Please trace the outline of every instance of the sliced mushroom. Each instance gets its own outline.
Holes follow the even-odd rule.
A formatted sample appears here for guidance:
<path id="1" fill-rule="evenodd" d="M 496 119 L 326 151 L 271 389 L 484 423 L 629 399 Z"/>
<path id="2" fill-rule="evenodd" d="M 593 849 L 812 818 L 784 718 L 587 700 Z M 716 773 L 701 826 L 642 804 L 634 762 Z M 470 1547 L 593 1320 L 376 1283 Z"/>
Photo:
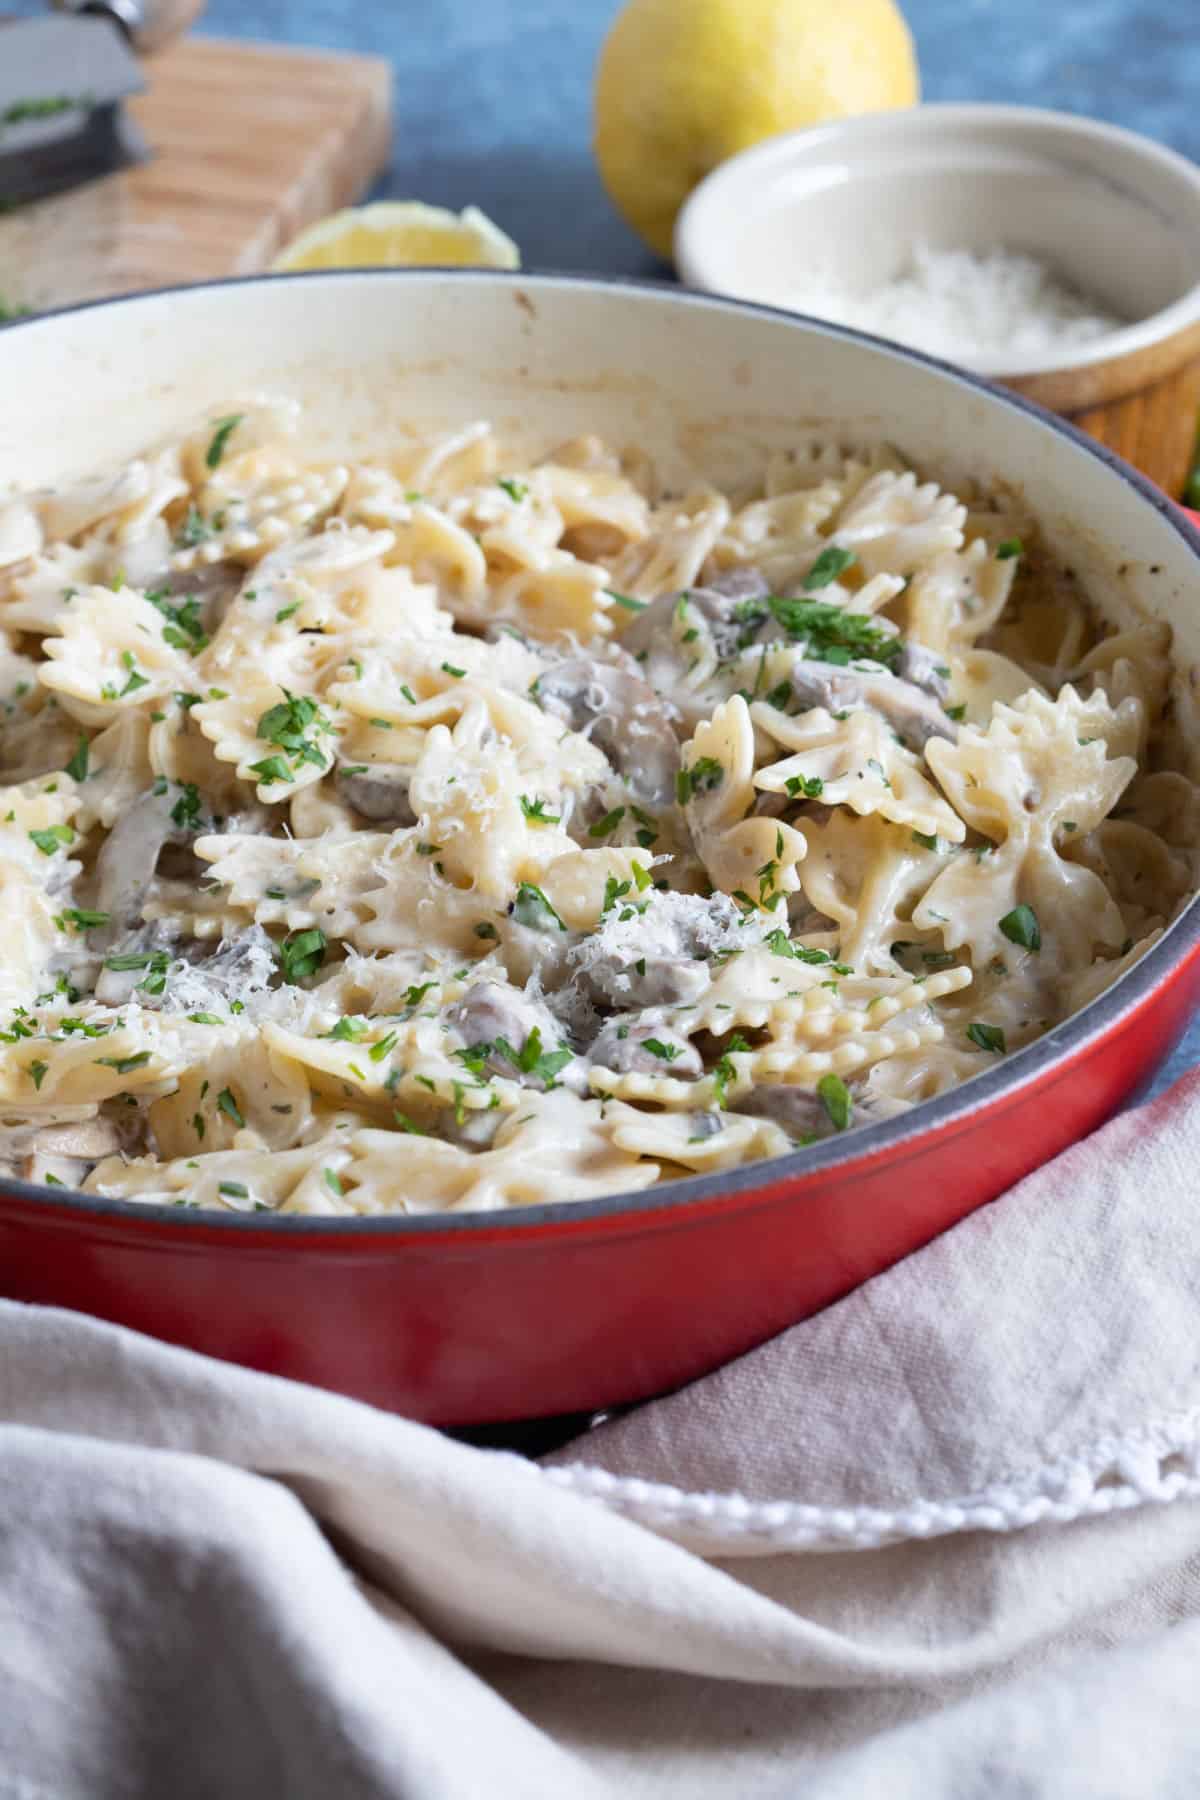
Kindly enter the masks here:
<path id="1" fill-rule="evenodd" d="M 586 989 L 601 1003 L 626 1008 L 633 1006 L 665 1006 L 694 1004 L 710 985 L 710 973 L 704 962 L 694 960 L 681 951 L 675 955 L 668 954 L 635 958 L 619 952 L 600 955 L 585 971 L 582 978 Z"/>
<path id="2" fill-rule="evenodd" d="M 759 641 L 767 625 L 766 638 L 778 638 L 782 631 L 771 619 L 768 608 L 755 605 L 764 592 L 757 584 L 751 593 L 727 592 L 715 584 L 660 595 L 644 609 L 622 635 L 622 647 L 640 658 L 671 643 L 673 619 L 681 601 L 686 601 L 689 612 L 697 613 L 710 627 L 718 655 L 724 659 Z M 733 586 L 731 577 L 725 577 L 725 582 Z"/>
<path id="3" fill-rule="evenodd" d="M 609 914 L 598 931 L 574 942 L 566 953 L 582 991 L 598 1003 L 625 1011 L 636 1008 L 694 1004 L 710 986 L 710 958 L 719 952 L 746 948 L 760 939 L 759 929 L 726 895 L 719 893 L 706 897 L 654 891 L 639 913 L 626 919 Z"/>
<path id="4" fill-rule="evenodd" d="M 215 951 L 210 951 L 209 944 L 199 942 L 186 946 L 184 953 L 190 963 L 208 979 L 237 997 L 247 991 L 258 991 L 267 985 L 269 976 L 276 967 L 273 940 L 261 926 L 252 923 L 232 938 L 223 938 Z"/>
<path id="5" fill-rule="evenodd" d="M 269 989 L 279 965 L 272 939 L 262 927 L 254 923 L 231 937 L 222 939 L 214 951 L 210 940 L 186 940 L 176 948 L 177 961 L 163 996 L 163 1004 L 172 1012 L 208 1011 L 214 998 L 228 1002 L 249 1000 Z"/>
<path id="6" fill-rule="evenodd" d="M 179 955 L 176 933 L 162 923 L 156 922 L 120 936 L 104 949 L 104 960 L 95 981 L 94 998 L 99 1004 L 117 1007 L 136 999 L 152 1007 L 157 1006 L 159 997 L 150 990 L 138 991 L 153 971 L 154 961 L 162 956 L 171 959 Z M 101 934 L 97 931 L 90 934 L 92 938 L 99 938 Z"/>
<path id="7" fill-rule="evenodd" d="M 94 874 L 94 902 L 97 909 L 109 914 L 109 923 L 92 937 L 93 946 L 111 945 L 125 931 L 140 921 L 143 903 L 156 872 L 161 852 L 168 843 L 178 846 L 190 844 L 195 829 L 173 816 L 178 810 L 179 798 L 163 783 L 161 792 L 156 789 L 144 793 L 115 823 L 98 853 Z"/>
<path id="8" fill-rule="evenodd" d="M 590 1054 L 592 1062 L 619 1074 L 630 1073 L 665 1076 L 686 1080 L 697 1080 L 704 1072 L 702 1058 L 689 1040 L 653 1014 L 616 1015 L 604 1025 L 591 1047 Z"/>
<path id="9" fill-rule="evenodd" d="M 495 934 L 495 942 L 509 977 L 516 982 L 536 981 L 540 988 L 552 992 L 560 989 L 568 974 L 567 952 L 576 940 L 576 934 L 542 930 L 519 921 L 510 913 L 488 921 Z"/>
<path id="10" fill-rule="evenodd" d="M 932 695 L 938 702 L 944 702 L 948 697 L 950 689 L 950 673 L 942 655 L 913 640 L 906 640 L 896 666 L 896 676 Z"/>
<path id="11" fill-rule="evenodd" d="M 97 1162 L 121 1149 L 121 1139 L 115 1127 L 107 1118 L 97 1117 L 79 1121 L 50 1124 L 4 1134 L 10 1141 L 0 1149 L 0 1157 L 20 1179 L 43 1185 L 59 1185 L 70 1188 L 78 1187 Z"/>
<path id="12" fill-rule="evenodd" d="M 731 1104 L 730 1111 L 754 1117 L 766 1118 L 778 1125 L 794 1139 L 827 1137 L 833 1134 L 835 1129 L 827 1111 L 816 1093 L 806 1088 L 774 1084 L 755 1088 Z"/>
<path id="13" fill-rule="evenodd" d="M 888 674 L 859 676 L 862 695 L 868 705 L 881 714 L 908 748 L 920 754 L 931 738 L 957 739 L 957 729 L 933 694 L 907 680 Z"/>
<path id="14" fill-rule="evenodd" d="M 730 1110 L 744 1115 L 766 1118 L 777 1124 L 794 1139 L 823 1139 L 837 1134 L 837 1129 L 818 1093 L 807 1088 L 780 1084 L 759 1085 L 732 1104 Z M 855 1088 L 852 1093 L 851 1129 L 890 1116 L 887 1110 Z"/>
<path id="15" fill-rule="evenodd" d="M 725 1127 L 720 1111 L 706 1110 L 687 1114 L 689 1141 L 693 1139 L 706 1139 L 720 1134 Z"/>
<path id="16" fill-rule="evenodd" d="M 380 762 L 366 766 L 356 765 L 338 767 L 335 784 L 340 798 L 364 818 L 373 822 L 398 827 L 416 824 L 416 815 L 409 801 L 409 786 L 413 769 L 407 765 Z"/>
<path id="17" fill-rule="evenodd" d="M 853 670 L 798 655 L 791 665 L 788 678 L 791 684 L 790 709 L 804 711 L 819 706 L 835 714 L 859 706 L 867 705 L 882 716 L 907 746 L 919 753 L 932 737 L 957 738 L 956 728 L 932 693 L 911 681 L 881 669 L 877 672 Z"/>
<path id="18" fill-rule="evenodd" d="M 519 1081 L 523 1085 L 543 1091 L 552 1082 L 582 1094 L 588 1090 L 585 1068 L 575 1055 L 548 1080 L 533 1067 L 523 1070 L 519 1064 L 535 1031 L 539 1034 L 536 1047 L 539 1055 L 551 1055 L 570 1046 L 565 1043 L 560 1025 L 543 1001 L 491 981 L 477 981 L 446 1015 L 446 1023 L 461 1037 L 464 1048 L 485 1050 L 483 1068 L 492 1074 Z"/>
<path id="19" fill-rule="evenodd" d="M 770 592 L 770 585 L 760 571 L 750 566 L 731 569 L 704 583 L 702 591 L 736 602 L 766 598 Z"/>
<path id="20" fill-rule="evenodd" d="M 788 702 L 789 710 L 805 711 L 820 707 L 834 713 L 862 704 L 863 691 L 860 678 L 847 672 L 843 667 L 797 655 L 791 665 L 788 677 L 792 691 Z"/>
<path id="21" fill-rule="evenodd" d="M 679 742 L 663 699 L 640 676 L 620 666 L 579 655 L 552 665 L 536 682 L 536 696 L 542 709 L 588 737 L 606 756 L 636 796 L 652 805 L 665 806 L 672 802 L 680 758 Z"/>
<path id="22" fill-rule="evenodd" d="M 480 1151 L 490 1148 L 501 1123 L 510 1115 L 499 1108 L 464 1109 L 460 1117 L 450 1110 L 440 1115 L 437 1122 L 437 1134 L 447 1141 L 467 1150 Z"/>

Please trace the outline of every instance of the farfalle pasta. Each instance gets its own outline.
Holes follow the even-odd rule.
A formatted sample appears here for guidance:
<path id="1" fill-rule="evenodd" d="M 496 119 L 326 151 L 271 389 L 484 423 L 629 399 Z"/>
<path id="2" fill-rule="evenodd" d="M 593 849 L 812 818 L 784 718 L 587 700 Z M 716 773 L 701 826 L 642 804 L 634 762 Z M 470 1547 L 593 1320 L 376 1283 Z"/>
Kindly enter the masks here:
<path id="1" fill-rule="evenodd" d="M 0 876 L 8 938 L 0 969 L 0 1159 L 10 1175 L 143 1203 L 345 1216 L 572 1202 L 775 1156 L 916 1106 L 1028 1043 L 1118 979 L 1163 932 L 1196 885 L 1200 793 L 1166 758 L 1170 633 L 1154 624 L 1106 633 L 1074 578 L 1043 550 L 1026 509 L 1003 495 L 949 494 L 890 449 L 848 457 L 824 444 L 776 456 L 739 492 L 662 490 L 646 458 L 585 434 L 535 457 L 477 423 L 358 462 L 312 455 L 297 406 L 268 400 L 223 408 L 117 472 L 0 502 Z"/>

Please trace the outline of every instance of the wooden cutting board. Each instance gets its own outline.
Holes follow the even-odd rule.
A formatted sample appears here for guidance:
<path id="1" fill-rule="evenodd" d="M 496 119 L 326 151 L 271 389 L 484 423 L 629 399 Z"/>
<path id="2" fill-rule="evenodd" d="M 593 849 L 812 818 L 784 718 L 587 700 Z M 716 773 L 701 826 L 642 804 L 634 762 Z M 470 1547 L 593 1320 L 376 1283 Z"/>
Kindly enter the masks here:
<path id="1" fill-rule="evenodd" d="M 152 162 L 0 217 L 0 300 L 36 310 L 141 288 L 260 271 L 303 226 L 360 198 L 387 162 L 391 139 L 391 71 L 380 58 L 191 38 L 147 60 L 148 91 L 130 106 L 155 153 Z"/>

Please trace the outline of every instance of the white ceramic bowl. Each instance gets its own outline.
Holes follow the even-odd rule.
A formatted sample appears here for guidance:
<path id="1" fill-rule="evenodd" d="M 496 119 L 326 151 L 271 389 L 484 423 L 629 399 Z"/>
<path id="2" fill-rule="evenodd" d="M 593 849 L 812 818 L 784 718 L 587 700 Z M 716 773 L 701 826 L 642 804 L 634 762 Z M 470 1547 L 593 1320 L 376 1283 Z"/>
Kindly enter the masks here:
<path id="1" fill-rule="evenodd" d="M 680 275 L 688 285 L 803 311 L 797 299 L 816 264 L 839 286 L 861 294 L 898 276 L 915 244 L 983 251 L 1001 246 L 1037 257 L 1106 312 L 1129 323 L 1117 331 L 1043 355 L 958 357 L 980 373 L 1002 378 L 1088 369 L 1129 359 L 1200 330 L 1200 167 L 1145 137 L 1098 121 L 1031 108 L 952 103 L 842 120 L 767 140 L 720 165 L 692 194 L 676 223 L 675 254 Z"/>

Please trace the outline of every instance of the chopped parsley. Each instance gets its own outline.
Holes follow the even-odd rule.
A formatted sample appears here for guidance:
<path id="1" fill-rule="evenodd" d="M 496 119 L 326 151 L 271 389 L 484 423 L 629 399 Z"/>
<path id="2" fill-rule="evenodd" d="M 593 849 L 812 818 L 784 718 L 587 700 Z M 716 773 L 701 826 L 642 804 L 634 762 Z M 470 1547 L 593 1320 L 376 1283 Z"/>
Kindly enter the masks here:
<path id="1" fill-rule="evenodd" d="M 526 499 L 530 491 L 527 485 L 511 478 L 498 478 L 497 485 L 516 503 L 520 503 Z"/>
<path id="2" fill-rule="evenodd" d="M 75 833 L 69 825 L 57 824 L 43 829 L 31 829 L 28 833 L 29 838 L 43 855 L 50 856 L 54 855 L 58 849 L 73 842 Z"/>
<path id="3" fill-rule="evenodd" d="M 871 615 L 853 613 L 832 603 L 796 598 L 770 597 L 766 603 L 774 617 L 793 641 L 802 641 L 809 658 L 844 666 L 857 659 L 867 659 L 893 666 L 901 654 L 902 643 L 899 637 L 880 626 Z"/>
<path id="4" fill-rule="evenodd" d="M 490 1046 L 478 1045 L 473 1047 L 474 1051 L 491 1051 L 508 1061 L 520 1073 L 532 1075 L 549 1089 L 557 1085 L 555 1077 L 573 1058 L 574 1053 L 567 1046 L 560 1046 L 552 1051 L 543 1051 L 540 1028 L 535 1025 L 529 1033 L 521 1050 L 516 1052 L 506 1038 L 498 1036 Z"/>
<path id="5" fill-rule="evenodd" d="M 948 718 L 956 722 L 962 722 L 965 718 L 967 709 L 965 703 L 961 703 L 956 705 L 943 707 Z"/>
<path id="6" fill-rule="evenodd" d="M 1023 553 L 1024 548 L 1021 538 L 1014 537 L 1003 541 L 997 546 L 995 554 L 996 560 L 1010 560 L 1020 557 Z"/>
<path id="7" fill-rule="evenodd" d="M 851 1124 L 853 1109 L 851 1095 L 844 1081 L 834 1073 L 827 1073 L 817 1082 L 817 1093 L 831 1122 L 839 1133 L 847 1129 Z"/>
<path id="8" fill-rule="evenodd" d="M 674 1062 L 681 1053 L 680 1046 L 669 1043 L 655 1037 L 647 1037 L 643 1042 L 643 1047 L 655 1057 L 668 1063 Z"/>
<path id="9" fill-rule="evenodd" d="M 162 630 L 164 642 L 193 656 L 204 649 L 210 641 L 204 629 L 200 614 L 200 602 L 194 597 L 187 597 L 178 604 L 172 602 L 166 589 L 146 593 L 145 599 L 158 611 L 165 621 Z"/>
<path id="10" fill-rule="evenodd" d="M 635 833 L 636 841 L 640 847 L 648 849 L 654 845 L 659 835 L 657 820 L 636 805 L 631 805 L 630 812 L 641 828 Z"/>
<path id="11" fill-rule="evenodd" d="M 84 909 L 71 908 L 66 910 L 58 917 L 65 923 L 81 931 L 100 927 L 108 923 L 109 912 Z"/>
<path id="12" fill-rule="evenodd" d="M 676 777 L 676 796 L 679 804 L 685 804 L 694 795 L 711 790 L 720 785 L 724 777 L 724 768 L 717 758 L 703 755 L 687 768 L 679 770 Z"/>
<path id="13" fill-rule="evenodd" d="M 518 796 L 522 813 L 526 820 L 539 824 L 556 824 L 561 822 L 561 815 L 551 815 L 546 810 L 546 801 L 540 797 L 532 801 L 523 793 Z"/>
<path id="14" fill-rule="evenodd" d="M 498 941 L 498 933 L 496 927 L 490 922 L 484 921 L 475 925 L 474 934 L 478 939 L 493 941 Z"/>
<path id="15" fill-rule="evenodd" d="M 336 1041 L 356 1042 L 365 1036 L 367 1028 L 366 1024 L 357 1019 L 350 1017 L 340 1017 L 326 1037 Z"/>
<path id="16" fill-rule="evenodd" d="M 819 799 L 823 793 L 824 783 L 821 777 L 807 777 L 802 775 L 788 777 L 785 781 L 786 790 L 791 798 Z"/>
<path id="17" fill-rule="evenodd" d="M 242 1129 L 245 1125 L 245 1120 L 231 1091 L 227 1086 L 219 1092 L 217 1098 L 217 1109 L 228 1117 L 237 1128 Z"/>
<path id="18" fill-rule="evenodd" d="M 122 1075 L 142 1067 L 150 1061 L 150 1051 L 144 1051 L 122 1058 L 103 1057 L 96 1059 L 100 1064 L 113 1068 L 117 1073 Z"/>
<path id="19" fill-rule="evenodd" d="M 1023 902 L 1001 918 L 998 922 L 999 929 L 1008 940 L 1032 952 L 1040 951 L 1042 940 L 1039 921 L 1033 908 Z"/>
<path id="20" fill-rule="evenodd" d="M 239 413 L 224 416 L 215 422 L 215 429 L 205 454 L 205 462 L 208 469 L 215 470 L 222 460 L 230 436 L 245 415 Z"/>
<path id="21" fill-rule="evenodd" d="M 327 942 L 324 932 L 318 927 L 312 927 L 291 935 L 276 947 L 276 954 L 286 983 L 294 984 L 314 974 L 324 963 L 327 951 Z"/>
<path id="22" fill-rule="evenodd" d="M 1002 1028 L 980 1022 L 973 1022 L 967 1028 L 966 1035 L 969 1040 L 982 1050 L 1001 1055 L 1006 1053 L 1005 1035 Z"/>
<path id="23" fill-rule="evenodd" d="M 619 902 L 631 893 L 632 886 L 631 880 L 621 881 L 611 874 L 606 880 L 602 908 L 602 918 Z M 631 903 L 619 913 L 619 918 L 624 921 L 636 916 L 638 912 L 644 910 L 644 903 L 641 907 Z"/>
<path id="24" fill-rule="evenodd" d="M 184 520 L 176 536 L 176 546 L 180 548 L 189 548 L 197 546 L 212 535 L 212 528 L 194 503 L 189 506 Z"/>
<path id="25" fill-rule="evenodd" d="M 170 815 L 173 822 L 178 828 L 194 831 L 199 829 L 201 813 L 201 800 L 199 790 L 195 783 L 185 782 L 176 784 L 180 790 L 179 796 L 172 807 Z"/>
<path id="26" fill-rule="evenodd" d="M 86 734 L 80 733 L 75 752 L 65 766 L 65 771 L 74 779 L 81 782 L 87 778 L 90 764 L 89 741 Z"/>
<path id="27" fill-rule="evenodd" d="M 128 649 L 121 653 L 121 663 L 128 673 L 124 687 L 118 690 L 114 683 L 105 682 L 101 688 L 101 698 L 107 701 L 123 698 L 148 684 L 148 679 L 138 671 L 134 657 Z"/>
<path id="28" fill-rule="evenodd" d="M 28 1071 L 35 1085 L 35 1089 L 40 1090 L 43 1081 L 49 1067 L 47 1063 L 36 1059 L 28 1065 Z"/>
<path id="29" fill-rule="evenodd" d="M 734 1032 L 728 1040 L 725 1051 L 713 1069 L 715 1093 L 718 1107 L 723 1109 L 726 1101 L 728 1084 L 735 1078 L 737 1072 L 731 1058 L 734 1054 L 748 1051 L 750 1046 L 740 1033 Z"/>
<path id="30" fill-rule="evenodd" d="M 458 680 L 464 678 L 467 672 L 465 669 L 456 666 L 447 661 L 443 661 L 440 666 L 442 670 Z"/>
<path id="31" fill-rule="evenodd" d="M 273 755 L 250 765 L 252 771 L 258 776 L 260 785 L 268 785 L 277 781 L 291 781 L 292 773 L 284 757 L 277 755 Z"/>
<path id="32" fill-rule="evenodd" d="M 588 835 L 593 838 L 603 838 L 609 836 L 617 829 L 625 815 L 626 809 L 623 805 L 611 810 L 589 828 Z"/>
<path id="33" fill-rule="evenodd" d="M 393 1110 L 393 1120 L 402 1132 L 414 1135 L 430 1135 L 425 1129 L 414 1122 L 408 1115 L 397 1108 Z"/>
<path id="34" fill-rule="evenodd" d="M 804 592 L 815 592 L 831 584 L 856 561 L 856 553 L 831 544 L 819 554 L 802 581 Z"/>
<path id="35" fill-rule="evenodd" d="M 648 603 L 630 596 L 625 595 L 612 590 L 607 589 L 603 591 L 616 604 L 631 612 L 640 612 L 646 609 Z"/>
<path id="36" fill-rule="evenodd" d="M 765 935 L 764 942 L 773 954 L 795 960 L 811 966 L 829 966 L 839 975 L 849 975 L 854 972 L 851 967 L 835 961 L 828 952 L 820 948 L 794 943 L 782 928 L 777 928 Z"/>
<path id="37" fill-rule="evenodd" d="M 244 1199 L 249 1198 L 249 1189 L 245 1184 L 236 1181 L 226 1180 L 218 1184 L 218 1193 L 226 1197 Z"/>
<path id="38" fill-rule="evenodd" d="M 517 924 L 536 930 L 544 931 L 555 929 L 566 932 L 567 927 L 540 887 L 527 882 L 521 882 L 511 909 L 512 916 Z"/>
<path id="39" fill-rule="evenodd" d="M 284 687 L 284 700 L 264 712 L 257 722 L 256 733 L 259 738 L 276 746 L 291 761 L 285 777 L 290 780 L 304 763 L 323 770 L 329 765 L 329 755 L 316 741 L 320 736 L 331 734 L 332 726 L 328 716 L 315 700 L 307 696 L 293 694 Z M 281 757 L 265 758 L 272 771 L 263 780 L 284 779 L 277 772 Z M 254 765 L 256 773 L 261 765 Z"/>

